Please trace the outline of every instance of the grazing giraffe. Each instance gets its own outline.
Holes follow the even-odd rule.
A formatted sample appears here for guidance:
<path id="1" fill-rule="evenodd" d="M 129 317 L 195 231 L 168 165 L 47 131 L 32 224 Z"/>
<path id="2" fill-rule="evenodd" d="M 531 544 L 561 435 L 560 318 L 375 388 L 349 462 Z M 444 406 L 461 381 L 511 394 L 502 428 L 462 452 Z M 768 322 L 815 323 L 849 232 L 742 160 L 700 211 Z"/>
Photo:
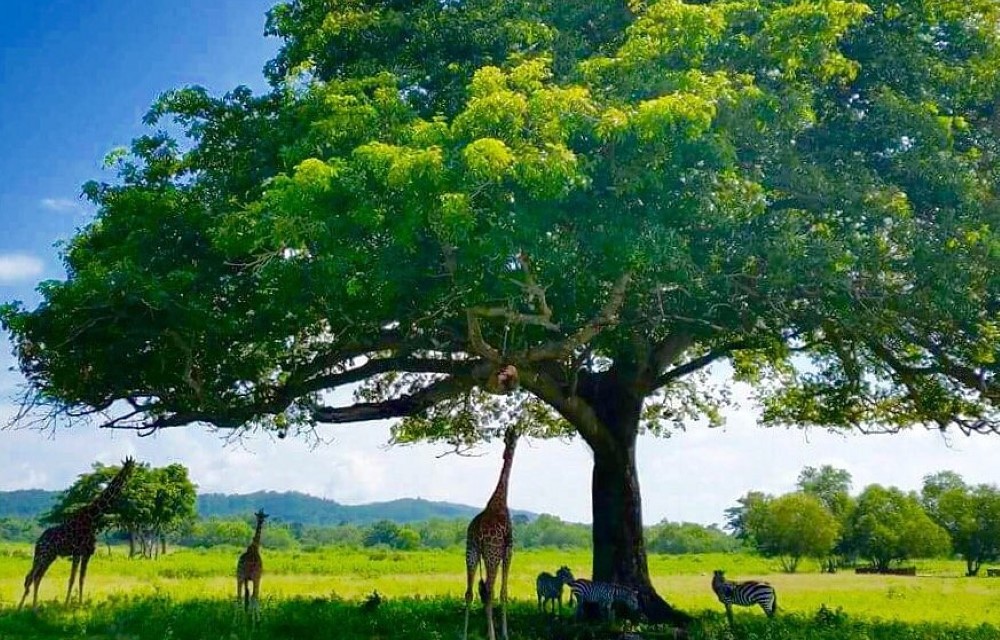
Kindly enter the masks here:
<path id="1" fill-rule="evenodd" d="M 479 589 L 485 596 L 485 611 L 487 619 L 489 640 L 496 640 L 493 618 L 493 596 L 498 567 L 502 567 L 500 600 L 502 613 L 501 634 L 503 640 L 508 639 L 507 616 L 507 585 L 513 545 L 513 528 L 507 503 L 507 488 L 517 437 L 516 432 L 512 426 L 505 433 L 504 440 L 503 467 L 496 487 L 484 510 L 475 516 L 468 526 L 466 546 L 467 590 L 465 596 L 465 620 L 463 638 L 467 640 L 470 607 L 473 597 L 473 585 L 480 560 L 484 563 L 485 585 Z"/>
<path id="2" fill-rule="evenodd" d="M 254 538 L 246 550 L 239 558 L 237 566 L 237 600 L 243 595 L 244 609 L 249 609 L 251 604 L 258 605 L 258 595 L 263 566 L 260 554 L 260 542 L 263 523 L 268 516 L 262 509 L 255 513 L 256 527 Z M 252 596 L 251 593 L 251 582 L 252 584 Z"/>
<path id="3" fill-rule="evenodd" d="M 33 589 L 33 608 L 37 607 L 38 587 L 45 573 L 57 557 L 71 557 L 72 565 L 65 604 L 69 604 L 78 567 L 79 571 L 79 602 L 82 603 L 85 576 L 90 558 L 96 551 L 96 537 L 102 516 L 109 512 L 119 497 L 135 466 L 135 461 L 128 456 L 118 472 L 103 491 L 91 502 L 68 516 L 64 522 L 47 529 L 42 533 L 35 545 L 33 563 L 24 581 L 25 590 L 19 605 L 21 610 L 29 592 Z"/>

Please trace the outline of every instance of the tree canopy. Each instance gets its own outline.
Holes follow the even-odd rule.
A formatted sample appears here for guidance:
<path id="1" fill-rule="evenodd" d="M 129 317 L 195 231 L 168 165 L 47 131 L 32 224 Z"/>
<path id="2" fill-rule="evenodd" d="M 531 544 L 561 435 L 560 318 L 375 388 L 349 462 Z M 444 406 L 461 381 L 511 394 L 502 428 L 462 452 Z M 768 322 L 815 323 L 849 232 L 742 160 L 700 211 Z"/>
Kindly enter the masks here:
<path id="1" fill-rule="evenodd" d="M 907 495 L 895 487 L 885 488 L 879 485 L 870 485 L 858 496 L 857 507 L 851 515 L 846 534 L 849 546 L 858 556 L 869 559 L 872 566 L 880 570 L 888 569 L 891 563 L 911 558 L 940 556 L 946 554 L 951 547 L 947 532 L 932 520 L 924 510 L 915 495 Z"/>
<path id="2" fill-rule="evenodd" d="M 157 130 L 116 157 L 120 180 L 84 188 L 100 212 L 65 249 L 68 280 L 43 283 L 43 305 L 32 311 L 9 305 L 3 315 L 39 399 L 85 412 L 127 400 L 133 409 L 108 421 L 109 426 L 160 427 L 202 421 L 233 428 L 256 422 L 282 428 L 289 421 L 347 422 L 382 417 L 425 415 L 423 434 L 459 440 L 478 437 L 472 427 L 494 412 L 464 412 L 466 395 L 484 384 L 501 359 L 520 365 L 522 386 L 591 440 L 602 437 L 600 409 L 587 405 L 589 378 L 623 374 L 643 399 L 662 389 L 677 401 L 647 412 L 651 423 L 709 409 L 705 394 L 684 396 L 690 374 L 719 359 L 732 359 L 741 379 L 761 382 L 770 422 L 895 428 L 923 422 L 985 430 L 995 426 L 997 331 L 997 125 L 1000 49 L 994 2 L 929 0 L 905 12 L 890 2 L 601 2 L 584 4 L 427 0 L 410 5 L 302 0 L 279 4 L 269 15 L 268 31 L 286 42 L 268 69 L 275 91 L 258 97 L 241 88 L 218 98 L 195 86 L 168 92 L 152 107 L 150 125 L 170 118 L 185 128 L 186 145 Z M 366 381 L 366 402 L 327 407 L 318 392 Z M 795 376 L 788 365 L 794 352 L 813 363 Z"/>
<path id="3" fill-rule="evenodd" d="M 983 563 L 997 560 L 1000 556 L 1000 490 L 992 485 L 968 486 L 956 472 L 944 471 L 925 476 L 921 498 L 922 504 L 932 519 L 948 532 L 955 552 L 961 555 L 966 562 L 968 576 L 976 576 Z"/>
<path id="4" fill-rule="evenodd" d="M 825 559 L 832 551 L 840 533 L 840 525 L 832 513 L 816 496 L 802 492 L 797 492 L 753 502 L 746 516 L 747 528 L 758 550 L 765 556 L 779 557 L 783 571 L 791 573 L 796 571 L 802 558 L 807 557 Z"/>
<path id="5" fill-rule="evenodd" d="M 43 283 L 37 309 L 8 304 L 2 315 L 35 401 L 56 419 L 102 414 L 104 426 L 145 431 L 200 422 L 228 429 L 310 430 L 317 425 L 402 417 L 396 440 L 437 439 L 463 448 L 510 421 L 539 435 L 578 434 L 594 449 L 595 577 L 648 584 L 634 459 L 635 435 L 700 418 L 716 421 L 727 390 L 704 373 L 721 361 L 756 390 L 765 422 L 890 432 L 916 425 L 998 432 L 1000 152 L 1000 7 L 992 0 L 925 0 L 905 6 L 890 0 L 616 0 L 593 2 L 462 0 L 288 0 L 270 11 L 266 31 L 284 42 L 267 71 L 273 90 L 258 96 L 241 87 L 219 97 L 195 86 L 167 92 L 149 111 L 149 125 L 176 124 L 186 137 L 178 141 L 163 126 L 109 158 L 119 179 L 84 186 L 99 213 L 65 248 L 66 280 Z M 515 365 L 521 391 L 498 395 L 497 370 Z M 328 392 L 360 386 L 353 399 Z"/>

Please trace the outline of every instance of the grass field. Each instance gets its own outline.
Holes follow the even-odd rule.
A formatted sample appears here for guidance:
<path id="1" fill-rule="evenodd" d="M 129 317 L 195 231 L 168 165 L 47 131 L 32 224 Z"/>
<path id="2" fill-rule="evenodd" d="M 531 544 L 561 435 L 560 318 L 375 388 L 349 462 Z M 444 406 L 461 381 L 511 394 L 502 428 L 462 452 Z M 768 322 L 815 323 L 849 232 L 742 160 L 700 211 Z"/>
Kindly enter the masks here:
<path id="1" fill-rule="evenodd" d="M 265 552 L 262 616 L 259 626 L 251 628 L 232 602 L 235 596 L 234 566 L 240 549 L 179 550 L 157 560 L 130 560 L 117 548 L 109 558 L 104 548 L 93 558 L 88 574 L 85 607 L 62 607 L 70 562 L 58 560 L 43 580 L 39 599 L 45 603 L 38 614 L 13 611 L 22 593 L 22 581 L 32 559 L 29 545 L 0 545 L 0 640 L 11 638 L 227 638 L 452 638 L 461 633 L 464 563 L 461 551 L 417 552 L 323 550 L 312 552 Z M 737 610 L 737 627 L 745 637 L 916 640 L 927 638 L 1000 639 L 1000 579 L 963 578 L 961 562 L 917 562 L 919 577 L 859 576 L 847 571 L 832 575 L 809 572 L 792 575 L 779 574 L 771 561 L 748 555 L 650 556 L 650 569 L 656 587 L 671 603 L 700 617 L 691 637 L 727 638 L 722 609 L 709 586 L 712 569 L 722 568 L 735 579 L 764 578 L 775 586 L 779 599 L 779 618 L 769 625 L 759 610 Z M 513 638 L 551 638 L 553 631 L 534 608 L 534 577 L 543 569 L 551 572 L 564 563 L 582 577 L 589 574 L 590 556 L 586 551 L 519 551 L 514 558 L 511 586 Z M 387 600 L 376 612 L 364 611 L 357 605 L 376 588 Z M 482 633 L 482 614 L 477 606 L 473 616 L 475 633 Z"/>

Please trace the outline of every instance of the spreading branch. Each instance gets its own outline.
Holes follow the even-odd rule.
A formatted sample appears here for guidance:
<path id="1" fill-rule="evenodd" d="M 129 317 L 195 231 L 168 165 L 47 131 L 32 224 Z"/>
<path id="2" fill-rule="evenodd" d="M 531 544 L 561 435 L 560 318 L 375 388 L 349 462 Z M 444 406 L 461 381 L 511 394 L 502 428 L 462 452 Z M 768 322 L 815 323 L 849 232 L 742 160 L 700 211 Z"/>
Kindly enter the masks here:
<path id="1" fill-rule="evenodd" d="M 625 301 L 625 295 L 633 274 L 625 272 L 615 283 L 605 304 L 597 315 L 582 327 L 574 334 L 561 341 L 548 342 L 539 347 L 526 350 L 515 355 L 512 359 L 517 362 L 538 362 L 548 360 L 559 361 L 564 360 L 585 346 L 606 328 L 617 325 L 619 320 L 618 315 Z"/>

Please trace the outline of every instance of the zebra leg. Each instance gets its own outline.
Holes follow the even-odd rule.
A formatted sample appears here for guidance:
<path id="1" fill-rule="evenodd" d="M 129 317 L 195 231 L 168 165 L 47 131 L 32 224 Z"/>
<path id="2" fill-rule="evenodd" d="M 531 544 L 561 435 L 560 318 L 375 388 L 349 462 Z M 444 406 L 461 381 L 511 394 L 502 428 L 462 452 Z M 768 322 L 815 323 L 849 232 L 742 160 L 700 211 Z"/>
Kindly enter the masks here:
<path id="1" fill-rule="evenodd" d="M 734 623 L 733 622 L 732 605 L 728 602 L 725 603 L 726 613 L 729 625 L 732 629 Z"/>

